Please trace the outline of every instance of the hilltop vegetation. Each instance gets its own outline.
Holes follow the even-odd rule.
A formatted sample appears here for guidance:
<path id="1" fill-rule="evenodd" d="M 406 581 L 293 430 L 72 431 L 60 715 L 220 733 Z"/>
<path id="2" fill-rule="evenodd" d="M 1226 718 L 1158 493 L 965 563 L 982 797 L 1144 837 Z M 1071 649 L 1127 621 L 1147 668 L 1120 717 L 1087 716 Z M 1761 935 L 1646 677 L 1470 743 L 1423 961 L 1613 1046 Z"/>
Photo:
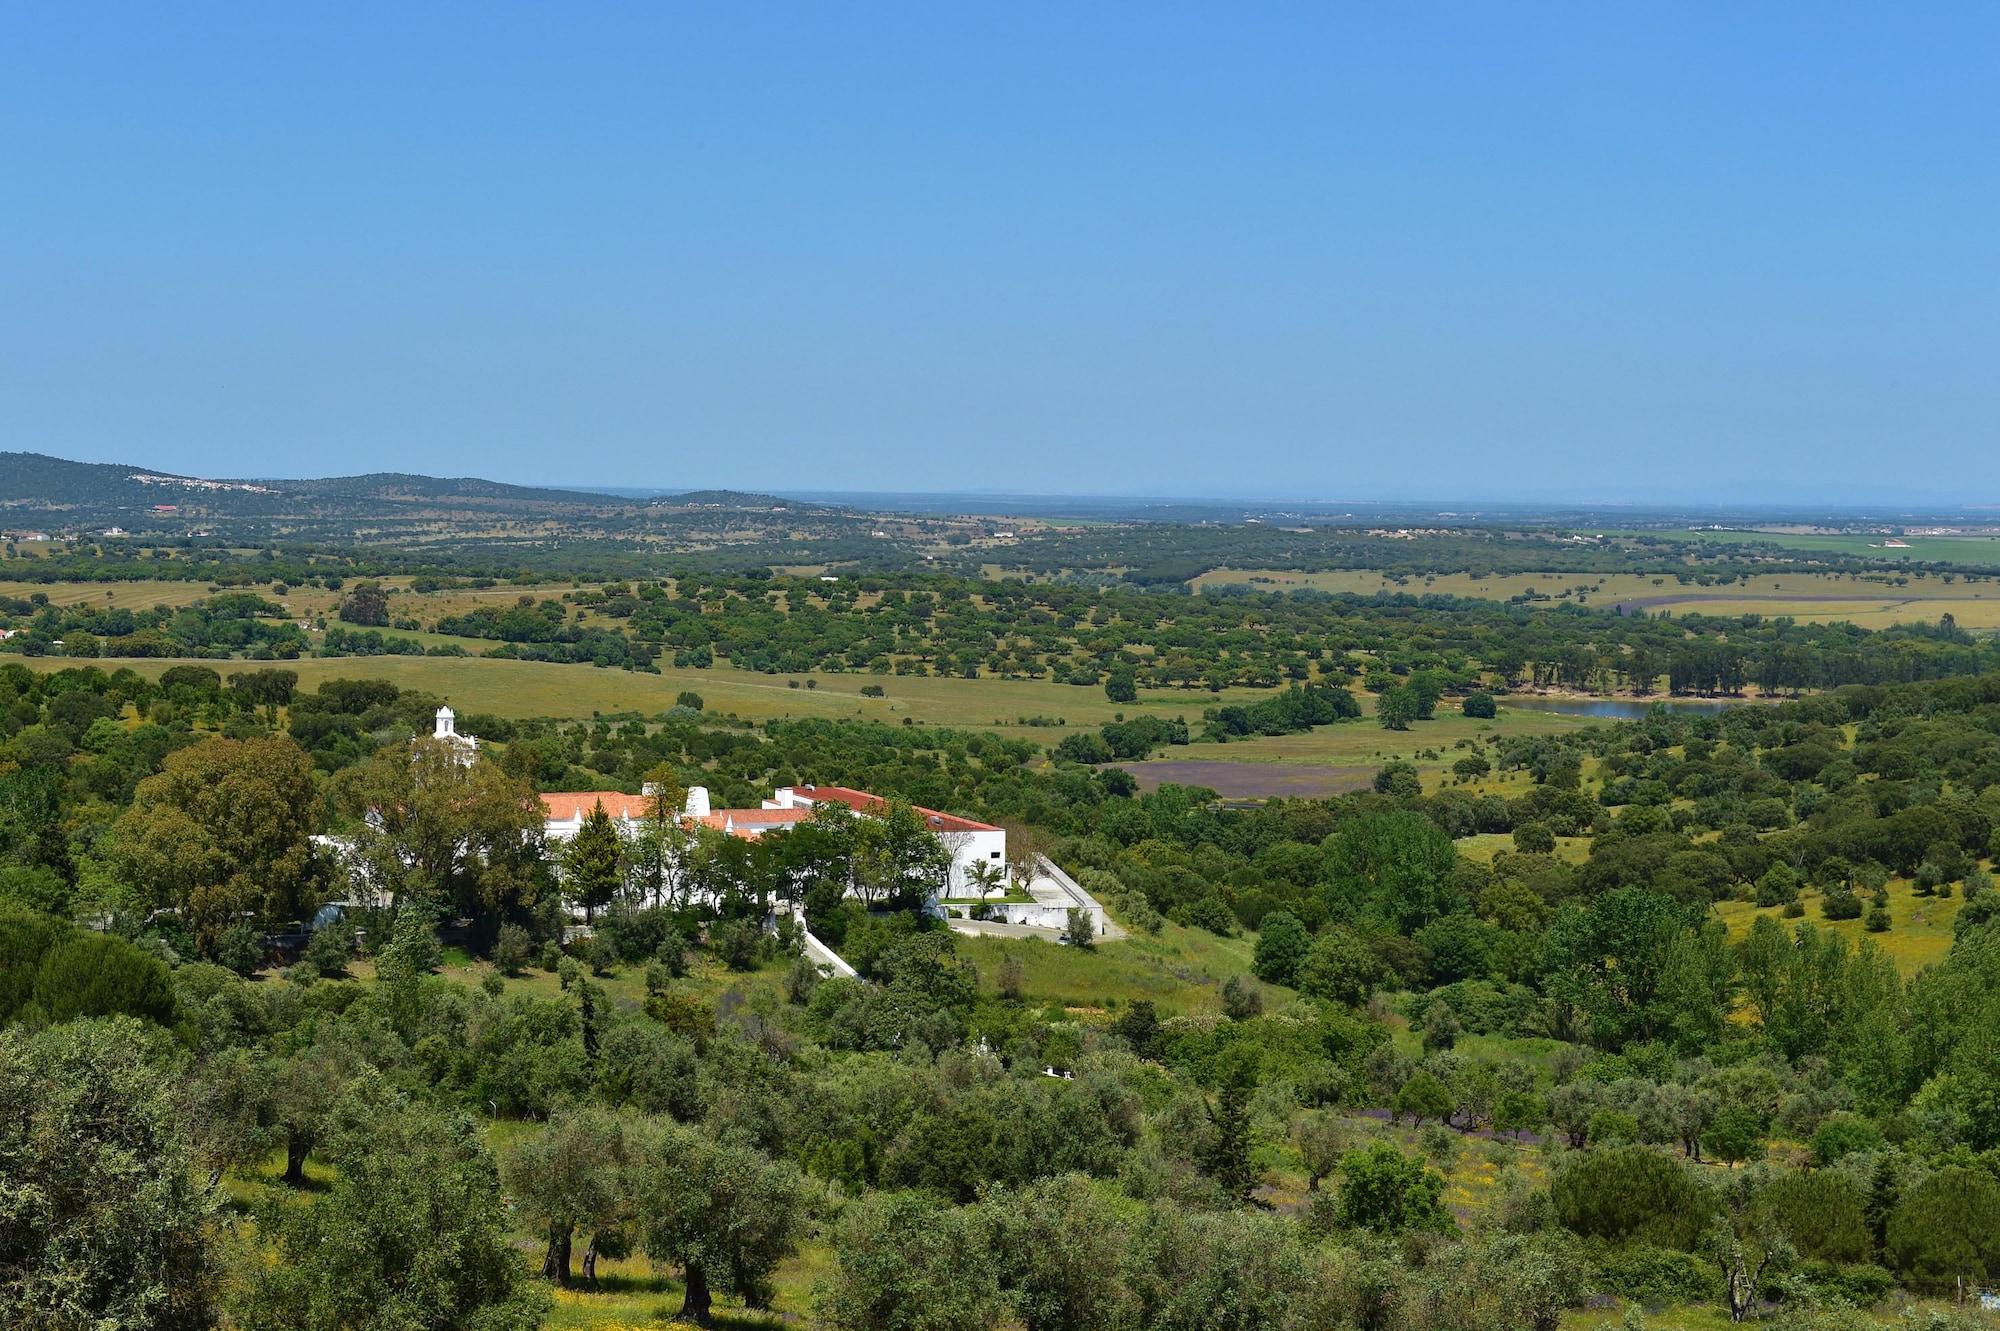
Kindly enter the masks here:
<path id="1" fill-rule="evenodd" d="M 555 1286 L 565 1326 L 741 1305 L 884 1329 L 950 1299 L 966 1328 L 1046 1315 L 1148 1327 L 1205 1326 L 1222 1305 L 1249 1326 L 1548 1327 L 1595 1289 L 1621 1300 L 1752 1309 L 1819 1326 L 1897 1286 L 1928 1296 L 2000 1274 L 2000 1254 L 1955 1238 L 2000 1200 L 1985 1036 L 2000 1023 L 2000 899 L 1988 875 L 2000 798 L 2000 676 L 1890 687 L 1475 746 L 1441 786 L 1393 765 L 1358 795 L 1231 809 L 1185 787 L 1140 794 L 1117 772 L 1039 763 L 1035 745 L 949 731 L 832 721 L 725 726 L 691 708 L 650 724 L 474 716 L 495 755 L 472 770 L 408 755 L 434 698 L 337 680 L 302 693 L 286 670 L 32 673 L 5 667 L 3 990 L 0 1089 L 25 1137 L 0 1135 L 0 1158 L 40 1179 L 34 1133 L 70 1133 L 76 1187 L 108 1178 L 106 1121 L 66 1118 L 76 1093 L 117 1105 L 156 1185 L 98 1218 L 129 1239 L 118 1260 L 69 1271 L 84 1305 L 133 1325 L 370 1326 L 417 1302 L 477 1325 L 537 1325 Z M 839 779 L 1005 822 L 1056 853 L 1138 936 L 1085 952 L 990 938 L 960 944 L 887 899 L 872 912 L 812 885 L 846 883 L 864 851 L 834 836 L 697 845 L 687 877 L 603 899 L 596 940 L 563 942 L 557 904 L 584 881 L 533 837 L 533 790 L 701 783 L 731 801 L 785 782 Z M 415 866 L 402 911 L 327 934 L 280 977 L 240 919 L 282 925 L 335 888 L 307 837 L 372 807 L 438 813 L 384 822 L 381 862 Z M 866 978 L 823 981 L 746 923 L 795 892 Z M 1924 971 L 1895 965 L 1911 899 L 1939 903 L 1949 939 Z M 330 1254 L 415 1244 L 478 1276 L 439 1284 L 400 1266 Z M 30 1222 L 29 1270 L 80 1216 L 59 1203 Z M 50 1307 L 41 1274 L 8 1288 L 14 1321 Z M 1095 1254 L 1082 1284 L 1051 1263 L 1071 1249 Z M 169 1291 L 178 1322 L 144 1310 L 145 1288 Z"/>
<path id="2" fill-rule="evenodd" d="M 0 1175 L 0 1323 L 158 1328 L 623 1328 L 673 1319 L 870 1331 L 1579 1328 L 1614 1321 L 1856 1328 L 1906 1309 L 1971 1327 L 1959 1292 L 1999 1278 L 2000 1030 L 2000 648 L 1948 619 L 1878 631 L 1752 614 L 1619 614 L 1594 595 L 1435 596 L 1408 584 L 1436 569 L 1459 591 L 1509 569 L 1718 589 L 1799 561 L 1783 544 L 1492 527 L 1396 535 L 1115 521 L 1085 528 L 932 516 L 893 519 L 728 493 L 627 500 L 397 476 L 323 482 L 315 514 L 229 517 L 263 536 L 29 543 L 8 551 L 0 693 Z M 1112 912 L 1126 939 L 962 937 L 929 915 L 941 854 L 913 804 L 1004 824 L 1016 857 L 1048 853 Z M 1241 801 L 1119 767 L 1161 750 L 1347 762 L 1350 794 Z M 729 806 L 802 782 L 860 785 L 891 797 L 884 819 L 828 814 L 752 841 L 663 817 L 696 784 Z M 1600 725 L 1516 706 L 1519 690 L 1758 698 L 1758 704 Z M 594 815 L 572 842 L 544 843 L 540 791 L 655 792 L 630 841 Z M 1367 595 L 1263 584 L 1187 593 L 1188 569 L 1326 570 L 1354 564 L 1386 584 Z M 445 695 L 482 748 L 469 766 L 422 736 Z M 341 504 L 394 511 L 379 545 L 328 539 Z M 1810 555 L 1891 585 L 1909 566 L 1865 552 Z M 800 921 L 858 971 L 836 980 L 802 959 Z"/>

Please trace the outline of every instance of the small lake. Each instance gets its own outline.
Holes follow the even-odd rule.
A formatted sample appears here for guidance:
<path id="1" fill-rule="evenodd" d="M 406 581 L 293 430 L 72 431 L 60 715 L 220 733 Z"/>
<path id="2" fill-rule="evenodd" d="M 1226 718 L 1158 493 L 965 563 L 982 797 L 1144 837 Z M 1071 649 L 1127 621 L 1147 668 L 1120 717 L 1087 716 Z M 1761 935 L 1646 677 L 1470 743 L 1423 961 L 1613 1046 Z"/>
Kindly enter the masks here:
<path id="1" fill-rule="evenodd" d="M 1496 700 L 1501 706 L 1615 720 L 1643 719 L 1655 706 L 1664 706 L 1670 710 L 1698 714 L 1715 714 L 1736 703 L 1727 700 L 1659 698 L 1655 699 L 1607 699 L 1497 696 Z"/>

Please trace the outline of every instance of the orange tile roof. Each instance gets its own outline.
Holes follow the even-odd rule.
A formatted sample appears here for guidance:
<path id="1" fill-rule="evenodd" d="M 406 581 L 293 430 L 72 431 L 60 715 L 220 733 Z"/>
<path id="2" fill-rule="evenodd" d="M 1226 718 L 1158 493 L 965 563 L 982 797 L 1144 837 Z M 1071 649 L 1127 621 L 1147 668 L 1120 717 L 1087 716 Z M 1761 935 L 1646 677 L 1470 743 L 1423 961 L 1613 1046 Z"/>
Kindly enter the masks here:
<path id="1" fill-rule="evenodd" d="M 601 803 L 608 815 L 614 818 L 637 819 L 649 816 L 653 810 L 653 800 L 641 795 L 630 795 L 614 791 L 545 793 L 540 796 L 548 821 L 572 821 L 588 815 L 594 806 Z"/>
<path id="2" fill-rule="evenodd" d="M 859 813 L 880 814 L 887 810 L 889 802 L 869 792 L 841 786 L 802 785 L 794 787 L 795 792 L 814 802 L 831 802 L 844 804 Z M 912 806 L 935 831 L 973 832 L 1001 830 L 993 825 L 919 806 Z"/>
<path id="3" fill-rule="evenodd" d="M 758 809 L 719 809 L 696 821 L 701 825 L 718 830 L 732 829 L 736 835 L 747 837 L 757 836 L 765 832 L 793 826 L 808 819 L 812 815 L 809 809 Z"/>

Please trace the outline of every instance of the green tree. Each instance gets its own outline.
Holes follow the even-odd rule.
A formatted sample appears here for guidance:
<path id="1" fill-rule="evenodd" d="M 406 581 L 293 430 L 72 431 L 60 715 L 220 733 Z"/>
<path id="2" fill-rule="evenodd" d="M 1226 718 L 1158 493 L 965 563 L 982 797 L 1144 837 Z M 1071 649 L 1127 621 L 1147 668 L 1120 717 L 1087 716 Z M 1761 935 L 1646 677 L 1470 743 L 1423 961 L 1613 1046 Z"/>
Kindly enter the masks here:
<path id="1" fill-rule="evenodd" d="M 769 1279 L 779 1262 L 796 1251 L 811 1215 L 804 1179 L 790 1165 L 775 1163 L 750 1147 L 721 1144 L 700 1131 L 669 1127 L 641 1167 L 639 1229 L 642 1246 L 656 1261 L 680 1267 L 685 1278 L 681 1317 L 703 1326 L 711 1323 L 713 1288 L 735 1292 L 752 1308 L 769 1307 Z"/>
<path id="2" fill-rule="evenodd" d="M 1131 1296 L 1117 1276 L 1127 1242 L 1126 1227 L 1119 1210 L 1086 1175 L 1066 1174 L 1037 1181 L 1016 1192 L 996 1191 L 983 1202 L 1001 1284 L 1024 1331 L 1097 1331 L 1131 1324 Z"/>
<path id="3" fill-rule="evenodd" d="M 1337 1209 L 1338 1220 L 1343 1226 L 1390 1234 L 1414 1231 L 1449 1233 L 1456 1227 L 1441 1203 L 1444 1179 L 1420 1160 L 1407 1157 L 1387 1142 L 1378 1142 L 1363 1150 L 1349 1151 L 1340 1164 L 1342 1180 Z"/>
<path id="4" fill-rule="evenodd" d="M 19 1029 L 0 1030 L 0 1325 L 59 1329 L 108 1327 L 142 1331 L 198 1331 L 214 1325 L 215 1283 L 209 1236 L 212 1195 L 195 1176 L 172 1072 L 156 1063 L 157 1035 L 129 1018 L 67 1023 L 31 1035 Z"/>
<path id="5" fill-rule="evenodd" d="M 1702 1136 L 1702 1146 L 1715 1158 L 1734 1164 L 1755 1158 L 1762 1153 L 1763 1138 L 1766 1126 L 1763 1115 L 1752 1109 L 1741 1105 L 1733 1105 L 1721 1109 Z"/>
<path id="6" fill-rule="evenodd" d="M 1617 1241 L 1636 1239 L 1662 1246 L 1692 1249 L 1713 1213 L 1713 1203 L 1679 1159 L 1644 1146 L 1630 1145 L 1581 1152 L 1558 1169 L 1550 1189 L 1557 1222 L 1579 1236 Z"/>
<path id="7" fill-rule="evenodd" d="M 100 933 L 50 934 L 51 945 L 33 970 L 26 1011 L 30 1021 L 54 1024 L 82 1018 L 128 1015 L 164 1025 L 174 1021 L 177 1000 L 166 968 L 159 960 L 124 940 Z"/>
<path id="8" fill-rule="evenodd" d="M 1397 1118 L 1408 1117 L 1414 1126 L 1420 1127 L 1426 1119 L 1442 1121 L 1454 1110 L 1456 1101 L 1448 1088 L 1430 1071 L 1419 1069 L 1408 1078 L 1397 1092 L 1394 1103 L 1394 1113 Z"/>
<path id="9" fill-rule="evenodd" d="M 1369 908 L 1408 933 L 1464 905 L 1451 875 L 1458 859 L 1450 837 L 1434 822 L 1415 811 L 1399 810 L 1363 816 L 1345 823 L 1326 844 L 1326 874 L 1329 886 L 1329 905 L 1336 918 L 1348 918 Z"/>
<path id="10" fill-rule="evenodd" d="M 1968 1287 L 1988 1283 L 2000 1274 L 2000 1185 L 1985 1170 L 1947 1164 L 1908 1192 L 1888 1217 L 1883 1252 L 1890 1266 L 1913 1288 L 1929 1291 L 1952 1290 L 1961 1302 Z"/>
<path id="11" fill-rule="evenodd" d="M 1419 719 L 1421 709 L 1419 697 L 1408 686 L 1397 686 L 1384 691 L 1377 696 L 1376 711 L 1379 724 L 1385 729 L 1396 731 L 1408 730 L 1412 722 Z"/>
<path id="12" fill-rule="evenodd" d="M 1407 761 L 1397 760 L 1386 764 L 1376 772 L 1372 785 L 1376 793 L 1399 799 L 1413 799 L 1421 797 L 1423 791 L 1420 773 L 1415 765 Z"/>
<path id="13" fill-rule="evenodd" d="M 609 904 L 623 887 L 625 880 L 625 848 L 620 834 L 599 800 L 584 817 L 578 830 L 562 848 L 563 889 L 570 902 L 583 908 L 587 922 L 594 923 L 596 911 Z"/>
<path id="14" fill-rule="evenodd" d="M 305 918 L 318 903 L 324 879 L 311 839 L 321 804 L 310 757 L 285 735 L 248 739 L 210 738 L 167 755 L 158 774 L 139 783 L 131 807 L 116 821 L 109 844 L 109 858 L 117 873 L 152 906 L 180 911 L 206 956 L 213 956 L 224 932 L 241 922 L 272 923 Z"/>
<path id="15" fill-rule="evenodd" d="M 337 617 L 343 622 L 372 627 L 386 626 L 389 622 L 387 597 L 379 583 L 368 581 L 354 584 L 338 606 Z"/>
<path id="16" fill-rule="evenodd" d="M 815 1288 L 816 1323 L 833 1331 L 989 1331 L 1004 1309 L 987 1213 L 979 1209 L 951 1207 L 916 1193 L 870 1193 L 844 1208 L 834 1236 L 834 1271 Z"/>
<path id="17" fill-rule="evenodd" d="M 571 1260 L 575 1231 L 581 1227 L 591 1238 L 584 1262 L 585 1283 L 594 1285 L 597 1238 L 630 1217 L 633 1186 L 632 1172 L 637 1156 L 628 1126 L 614 1115 L 588 1104 L 569 1106 L 557 1112 L 540 1132 L 524 1140 L 507 1159 L 504 1174 L 509 1192 L 522 1210 L 541 1224 L 546 1239 L 542 1275 L 566 1287 L 572 1282 Z"/>
<path id="18" fill-rule="evenodd" d="M 1258 1179 L 1251 1157 L 1251 1127 L 1250 1100 L 1255 1088 L 1254 1069 L 1248 1060 L 1238 1059 L 1226 1071 L 1216 1097 L 1206 1104 L 1210 1132 L 1203 1163 L 1206 1170 L 1228 1196 L 1237 1201 L 1247 1201 Z"/>
<path id="19" fill-rule="evenodd" d="M 1114 669 L 1106 679 L 1105 692 L 1108 699 L 1111 703 L 1124 704 L 1136 703 L 1138 695 L 1135 673 L 1130 668 Z"/>
<path id="20" fill-rule="evenodd" d="M 1380 965 L 1373 952 L 1350 930 L 1338 925 L 1328 928 L 1314 941 L 1296 968 L 1296 987 L 1310 997 L 1352 1006 L 1366 1001 L 1380 973 Z"/>
<path id="21" fill-rule="evenodd" d="M 472 1119 L 398 1103 L 379 1090 L 365 1094 L 352 1091 L 334 1108 L 327 1152 L 335 1168 L 329 1189 L 311 1201 L 270 1205 L 258 1219 L 275 1252 L 275 1261 L 252 1260 L 236 1312 L 244 1331 L 402 1331 L 415 1327 L 452 1331 L 532 1331 L 545 1315 L 546 1298 L 532 1283 L 509 1242 L 495 1166 Z"/>
<path id="22" fill-rule="evenodd" d="M 1867 1200 L 1864 1190 L 1852 1177 L 1837 1170 L 1784 1171 L 1755 1189 L 1747 1207 L 1760 1227 L 1785 1235 L 1804 1257 L 1834 1262 L 1853 1263 L 1870 1260 L 1872 1243 L 1866 1212 Z"/>
<path id="23" fill-rule="evenodd" d="M 1265 914 L 1259 925 L 1259 934 L 1254 954 L 1253 969 L 1258 977 L 1268 983 L 1292 987 L 1297 986 L 1298 970 L 1312 944 L 1311 937 L 1298 917 L 1288 910 L 1278 909 Z"/>
<path id="24" fill-rule="evenodd" d="M 391 745 L 367 762 L 338 774 L 334 792 L 337 804 L 358 820 L 354 851 L 372 881 L 394 893 L 399 906 L 414 899 L 431 903 L 437 910 L 481 919 L 494 931 L 500 923 L 522 918 L 540 899 L 548 881 L 541 848 L 542 806 L 532 787 L 484 759 L 467 765 L 449 745 L 422 738 L 406 748 Z"/>
<path id="25" fill-rule="evenodd" d="M 1300 1115 L 1292 1124 L 1292 1137 L 1308 1176 L 1308 1192 L 1316 1192 L 1322 1181 L 1336 1170 L 1347 1148 L 1347 1132 L 1340 1116 L 1324 1110 L 1311 1110 Z"/>

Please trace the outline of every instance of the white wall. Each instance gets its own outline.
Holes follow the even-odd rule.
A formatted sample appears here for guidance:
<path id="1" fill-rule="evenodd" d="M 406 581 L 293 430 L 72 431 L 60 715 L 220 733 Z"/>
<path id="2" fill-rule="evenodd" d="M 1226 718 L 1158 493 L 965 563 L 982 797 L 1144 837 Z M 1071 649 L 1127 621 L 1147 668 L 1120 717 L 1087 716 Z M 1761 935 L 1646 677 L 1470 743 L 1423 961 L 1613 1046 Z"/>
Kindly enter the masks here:
<path id="1" fill-rule="evenodd" d="M 1000 828 L 989 831 L 942 833 L 940 837 L 954 852 L 948 895 L 956 896 L 973 895 L 976 891 L 971 873 L 973 866 L 983 863 L 1006 867 L 1006 832 Z"/>

